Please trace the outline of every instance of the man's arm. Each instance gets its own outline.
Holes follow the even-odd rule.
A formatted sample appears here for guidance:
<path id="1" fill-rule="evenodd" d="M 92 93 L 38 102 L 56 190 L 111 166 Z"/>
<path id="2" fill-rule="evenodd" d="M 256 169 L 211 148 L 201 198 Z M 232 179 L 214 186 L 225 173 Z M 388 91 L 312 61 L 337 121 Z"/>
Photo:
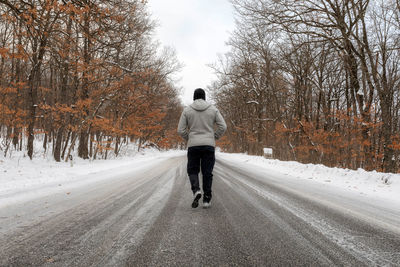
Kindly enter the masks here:
<path id="1" fill-rule="evenodd" d="M 180 136 L 187 141 L 189 136 L 189 133 L 187 128 L 188 124 L 187 123 L 187 119 L 185 113 L 186 112 L 182 112 L 179 122 L 177 131 Z"/>
<path id="2" fill-rule="evenodd" d="M 217 141 L 225 132 L 227 128 L 227 126 L 219 110 L 217 110 L 216 113 L 216 121 L 217 129 L 214 136 Z"/>

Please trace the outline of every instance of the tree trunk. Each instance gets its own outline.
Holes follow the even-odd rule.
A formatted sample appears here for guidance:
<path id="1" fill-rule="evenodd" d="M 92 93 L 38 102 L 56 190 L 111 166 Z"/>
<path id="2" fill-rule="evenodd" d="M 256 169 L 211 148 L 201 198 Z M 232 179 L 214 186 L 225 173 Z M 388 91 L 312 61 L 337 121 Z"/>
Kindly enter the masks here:
<path id="1" fill-rule="evenodd" d="M 64 127 L 60 127 L 57 133 L 57 135 L 54 150 L 54 159 L 58 162 L 62 161 L 61 160 L 61 147 L 63 135 Z"/>
<path id="2" fill-rule="evenodd" d="M 117 135 L 116 140 L 114 151 L 116 157 L 118 156 L 119 152 L 119 146 L 120 140 L 120 136 L 118 136 Z"/>
<path id="3" fill-rule="evenodd" d="M 84 30 L 86 35 L 84 42 L 84 50 L 83 52 L 84 64 L 87 68 L 90 63 L 90 53 L 89 55 L 90 47 L 90 14 L 85 14 Z M 78 151 L 78 156 L 84 159 L 89 159 L 88 146 L 88 127 L 83 126 L 80 132 L 79 146 Z M 89 83 L 88 78 L 89 74 L 87 70 L 83 70 L 83 81 L 82 86 L 81 99 L 84 100 L 89 97 Z M 88 116 L 89 111 L 88 108 L 84 108 L 84 117 Z"/>
<path id="4" fill-rule="evenodd" d="M 80 133 L 79 142 L 78 152 L 78 156 L 84 159 L 88 159 L 89 158 L 88 149 L 88 136 L 86 130 L 87 129 L 82 129 Z"/>
<path id="5" fill-rule="evenodd" d="M 59 103 L 64 104 L 68 102 L 67 99 L 68 80 L 69 74 L 69 64 L 68 60 L 70 52 L 70 46 L 67 46 L 66 53 L 63 63 L 63 67 L 61 75 L 60 99 L 58 101 Z M 67 123 L 67 119 L 65 116 L 61 116 L 61 126 L 58 131 L 57 134 L 56 142 L 54 150 L 54 158 L 58 163 L 61 160 L 60 155 L 62 140 L 65 129 Z M 67 27 L 66 32 L 67 30 L 67 37 L 71 36 L 72 29 L 71 31 L 72 25 L 72 18 L 70 17 L 68 21 Z M 69 131 L 66 144 L 67 145 L 70 133 Z M 62 157 L 64 157 L 65 147 L 63 153 Z"/>
<path id="6" fill-rule="evenodd" d="M 36 118 L 37 97 L 39 84 L 40 71 L 47 43 L 47 38 L 43 38 L 40 42 L 40 44 L 35 46 L 33 50 L 35 55 L 33 59 L 33 64 L 32 69 L 29 76 L 28 83 L 28 108 L 29 116 L 28 121 L 29 119 L 28 130 L 28 143 L 27 145 L 28 155 L 32 160 L 33 154 L 34 129 Z"/>
<path id="7" fill-rule="evenodd" d="M 34 85 L 30 85 L 29 88 L 29 114 L 28 135 L 28 141 L 27 145 L 28 155 L 32 161 L 33 153 L 34 131 L 34 127 L 36 114 L 36 103 L 37 89 Z"/>
<path id="8" fill-rule="evenodd" d="M 44 137 L 43 144 L 43 148 L 46 153 L 48 139 L 48 135 L 46 132 Z"/>
<path id="9" fill-rule="evenodd" d="M 19 133 L 20 129 L 15 127 L 14 129 L 13 136 L 13 140 L 12 142 L 15 149 L 17 149 L 19 140 Z"/>
<path id="10" fill-rule="evenodd" d="M 395 172 L 395 162 L 393 158 L 394 156 L 394 151 L 392 145 L 392 116 L 390 110 L 391 101 L 387 98 L 391 98 L 385 94 L 381 94 L 381 98 L 382 120 L 383 124 L 382 128 L 383 140 L 384 155 L 382 164 L 384 172 Z"/>
<path id="11" fill-rule="evenodd" d="M 71 131 L 69 131 L 67 135 L 67 137 L 64 143 L 65 143 L 64 146 L 63 151 L 61 157 L 63 160 L 65 155 L 66 149 L 68 147 L 68 143 L 71 135 Z"/>

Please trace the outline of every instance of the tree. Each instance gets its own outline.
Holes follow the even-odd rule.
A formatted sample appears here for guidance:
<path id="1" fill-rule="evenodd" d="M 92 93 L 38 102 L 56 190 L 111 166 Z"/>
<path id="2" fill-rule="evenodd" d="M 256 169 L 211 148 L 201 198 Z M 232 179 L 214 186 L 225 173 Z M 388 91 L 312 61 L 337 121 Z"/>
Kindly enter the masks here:
<path id="1" fill-rule="evenodd" d="M 123 142 L 127 144 L 129 139 L 144 146 L 152 144 L 159 147 L 174 146 L 178 141 L 171 133 L 172 114 L 180 109 L 177 90 L 173 85 L 171 75 L 180 68 L 173 50 L 167 49 L 161 51 L 152 36 L 154 25 L 150 18 L 146 9 L 146 1 L 134 0 L 112 1 L 99 1 L 93 0 L 73 1 L 34 0 L 26 2 L 18 0 L 0 0 L 0 66 L 2 73 L 0 81 L 1 101 L 0 126 L 7 130 L 6 143 L 22 144 L 26 132 L 28 136 L 27 149 L 29 157 L 34 157 L 34 135 L 44 135 L 43 146 L 46 150 L 52 143 L 52 152 L 56 161 L 67 160 L 77 144 L 78 155 L 83 158 L 96 158 L 98 153 L 105 159 L 112 149 L 117 156 Z M 169 108 L 172 102 L 176 108 Z"/>
<path id="2" fill-rule="evenodd" d="M 353 168 L 379 169 L 391 172 L 397 169 L 395 162 L 399 154 L 396 144 L 392 143 L 398 132 L 394 126 L 398 123 L 398 108 L 399 72 L 398 67 L 399 15 L 398 2 L 355 0 L 332 1 L 328 0 L 287 0 L 283 1 L 261 0 L 251 0 L 239 1 L 233 0 L 238 20 L 237 29 L 231 37 L 231 50 L 216 68 L 219 79 L 214 85 L 216 100 L 237 133 L 228 136 L 233 145 L 240 140 L 263 138 L 257 143 L 258 151 L 266 145 L 275 147 L 274 153 L 278 158 L 299 160 L 305 162 L 323 163 L 332 166 L 343 166 Z M 267 110 L 268 123 L 264 123 L 261 132 L 254 126 L 259 110 Z M 261 84 L 261 88 L 269 88 L 256 99 L 248 92 L 258 92 Z M 234 146 L 234 150 L 257 153 L 253 148 Z M 272 36 L 268 44 L 257 42 L 259 36 Z M 268 51 L 268 60 L 262 61 L 263 55 L 257 51 Z M 244 109 L 249 102 L 255 109 Z M 231 108 L 236 108 L 238 112 L 232 112 Z M 264 137 L 270 133 L 271 138 Z"/>

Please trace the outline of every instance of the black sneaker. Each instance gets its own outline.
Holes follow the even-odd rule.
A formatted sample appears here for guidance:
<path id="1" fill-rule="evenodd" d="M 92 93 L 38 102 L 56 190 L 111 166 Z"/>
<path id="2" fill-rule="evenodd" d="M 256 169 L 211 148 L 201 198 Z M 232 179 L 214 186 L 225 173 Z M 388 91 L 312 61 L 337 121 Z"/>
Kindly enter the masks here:
<path id="1" fill-rule="evenodd" d="M 194 199 L 192 203 L 192 208 L 197 208 L 199 204 L 200 203 L 198 203 L 201 197 L 201 191 L 196 191 L 198 192 L 194 193 Z"/>

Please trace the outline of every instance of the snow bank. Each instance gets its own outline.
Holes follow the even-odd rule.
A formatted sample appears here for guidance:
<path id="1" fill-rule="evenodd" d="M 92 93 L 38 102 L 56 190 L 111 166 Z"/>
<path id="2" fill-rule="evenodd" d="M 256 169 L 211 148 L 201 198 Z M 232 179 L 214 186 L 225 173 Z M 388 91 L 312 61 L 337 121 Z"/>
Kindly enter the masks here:
<path id="1" fill-rule="evenodd" d="M 63 187 L 69 184 L 94 181 L 108 178 L 124 172 L 137 170 L 157 161 L 172 157 L 186 155 L 186 151 L 172 151 L 160 152 L 156 150 L 145 150 L 145 151 L 114 159 L 89 161 L 80 159 L 76 157 L 73 162 L 73 166 L 68 162 L 56 162 L 50 157 L 36 157 L 32 161 L 21 153 L 14 152 L 11 157 L 0 157 L 0 202 L 13 195 L 30 193 L 47 188 Z M 260 170 L 260 173 L 276 173 L 283 179 L 305 180 L 334 188 L 339 188 L 354 193 L 388 199 L 392 202 L 400 202 L 400 174 L 380 173 L 375 171 L 369 172 L 362 169 L 354 170 L 327 167 L 322 165 L 306 164 L 266 159 L 262 157 L 239 154 L 218 153 L 217 157 L 248 170 Z"/>
<path id="2" fill-rule="evenodd" d="M 125 171 L 132 171 L 156 160 L 160 160 L 171 157 L 184 155 L 184 151 L 174 151 L 160 152 L 156 150 L 148 150 L 143 152 L 139 152 L 132 156 L 128 156 L 114 159 L 104 160 L 96 160 L 92 161 L 76 158 L 72 162 L 56 162 L 51 158 L 34 158 L 31 160 L 22 153 L 15 153 L 10 157 L 0 157 L 0 199 L 12 195 L 24 193 L 51 187 L 59 187 L 76 182 L 80 182 L 91 179 L 92 180 L 104 178 L 102 173 L 106 171 L 118 174 Z"/>
<path id="3" fill-rule="evenodd" d="M 303 164 L 291 161 L 283 161 L 267 159 L 259 156 L 251 156 L 243 154 L 238 154 L 218 153 L 219 157 L 237 165 L 245 164 L 253 166 L 253 168 L 263 169 L 267 172 L 270 171 L 277 172 L 290 179 L 305 179 L 328 185 L 332 187 L 338 187 L 350 192 L 376 197 L 388 199 L 392 202 L 400 202 L 400 174 L 386 173 L 381 173 L 374 171 L 369 172 L 362 169 L 354 170 L 338 168 L 330 168 L 323 165 L 307 164 Z"/>

